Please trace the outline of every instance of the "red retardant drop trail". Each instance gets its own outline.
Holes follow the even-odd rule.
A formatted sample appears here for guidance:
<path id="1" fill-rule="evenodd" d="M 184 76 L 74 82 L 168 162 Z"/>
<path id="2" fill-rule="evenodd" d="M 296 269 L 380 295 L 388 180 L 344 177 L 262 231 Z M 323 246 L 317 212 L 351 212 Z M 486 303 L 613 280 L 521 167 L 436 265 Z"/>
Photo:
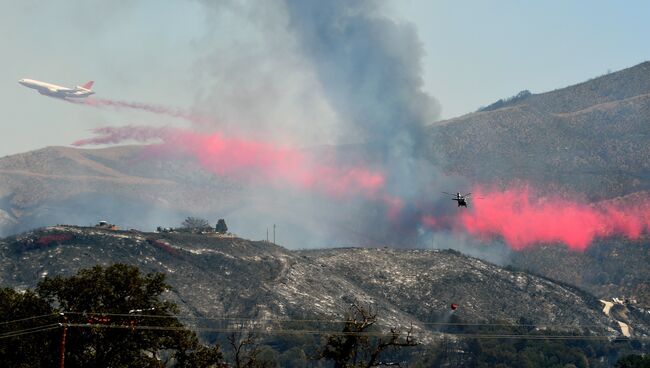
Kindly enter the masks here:
<path id="1" fill-rule="evenodd" d="M 77 141 L 72 145 L 80 146 L 96 144 L 114 144 L 129 140 L 144 142 L 154 140 L 162 141 L 162 143 L 150 145 L 145 153 L 152 155 L 188 155 L 198 161 L 206 170 L 221 175 L 227 175 L 255 183 L 270 184 L 275 182 L 305 189 L 319 191 L 329 195 L 338 196 L 361 194 L 371 198 L 375 197 L 383 186 L 385 181 L 383 174 L 363 167 L 351 166 L 347 167 L 340 164 L 323 162 L 297 149 L 277 146 L 267 142 L 228 137 L 218 133 L 203 134 L 181 129 L 128 126 L 116 128 L 110 127 L 95 129 L 96 137 Z"/>
<path id="2" fill-rule="evenodd" d="M 518 250 L 538 244 L 562 242 L 574 250 L 584 251 L 596 238 L 622 235 L 632 239 L 637 239 L 644 233 L 650 232 L 650 200 L 618 203 L 604 202 L 591 205 L 563 199 L 559 197 L 539 197 L 528 186 L 504 191 L 493 191 L 475 190 L 474 195 L 483 199 L 473 201 L 471 210 L 463 212 L 460 216 L 462 226 L 468 233 L 481 238 L 496 236 L 502 237 L 509 246 Z"/>

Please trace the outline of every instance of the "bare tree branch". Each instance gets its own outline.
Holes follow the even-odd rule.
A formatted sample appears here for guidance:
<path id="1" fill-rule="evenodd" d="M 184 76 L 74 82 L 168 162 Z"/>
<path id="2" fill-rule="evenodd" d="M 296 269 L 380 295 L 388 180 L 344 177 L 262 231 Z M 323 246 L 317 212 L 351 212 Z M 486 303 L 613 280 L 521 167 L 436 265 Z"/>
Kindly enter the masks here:
<path id="1" fill-rule="evenodd" d="M 400 329 L 396 327 L 391 328 L 388 334 L 377 339 L 372 337 L 368 334 L 377 321 L 377 313 L 373 311 L 371 307 L 365 308 L 355 303 L 351 307 L 341 334 L 329 336 L 320 357 L 334 361 L 334 368 L 355 367 L 366 368 L 380 366 L 399 366 L 399 362 L 380 362 L 381 353 L 390 347 L 399 348 L 419 345 L 413 337 L 413 325 L 408 329 L 404 338 Z"/>

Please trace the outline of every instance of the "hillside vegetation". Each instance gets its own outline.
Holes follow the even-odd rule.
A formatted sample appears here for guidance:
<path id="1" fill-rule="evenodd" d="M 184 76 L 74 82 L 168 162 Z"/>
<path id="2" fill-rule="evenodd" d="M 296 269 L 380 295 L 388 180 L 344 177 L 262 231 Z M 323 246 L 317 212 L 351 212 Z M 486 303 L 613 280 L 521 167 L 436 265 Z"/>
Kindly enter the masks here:
<path id="1" fill-rule="evenodd" d="M 439 328 L 434 323 L 449 319 L 450 303 L 460 305 L 454 316 L 475 323 L 528 320 L 535 324 L 573 330 L 588 326 L 591 331 L 617 335 L 617 324 L 601 312 L 602 304 L 592 295 L 574 287 L 522 272 L 511 271 L 453 251 L 373 249 L 335 249 L 324 251 L 290 251 L 267 242 L 254 242 L 238 238 L 223 237 L 216 234 L 152 233 L 60 226 L 35 231 L 0 241 L 0 283 L 5 286 L 24 288 L 33 287 L 42 276 L 54 274 L 70 275 L 81 268 L 102 264 L 123 263 L 137 266 L 145 272 L 165 272 L 174 290 L 166 297 L 178 304 L 183 312 L 202 317 L 230 316 L 273 319 L 305 316 L 340 319 L 352 303 L 371 304 L 376 308 L 380 317 L 378 324 L 385 326 L 413 326 L 421 337 L 432 336 Z M 631 315 L 625 322 L 634 326 L 635 331 L 647 331 L 647 323 Z"/>
<path id="2" fill-rule="evenodd" d="M 583 193 L 592 199 L 610 198 L 650 189 L 650 61 L 634 67 L 593 79 L 580 84 L 541 94 L 533 94 L 506 104 L 498 109 L 473 113 L 437 123 L 429 127 L 432 149 L 435 159 L 449 171 L 465 175 L 479 182 L 505 184 L 514 180 L 531 182 L 543 187 L 552 186 L 574 192 Z"/>
<path id="3" fill-rule="evenodd" d="M 165 218 L 181 219 L 188 214 L 202 214 L 216 212 L 234 207 L 240 186 L 227 178 L 214 176 L 200 169 L 198 165 L 181 160 L 143 159 L 143 149 L 135 145 L 101 149 L 81 149 L 61 147 L 50 147 L 30 152 L 0 158 L 0 236 L 26 230 L 34 227 L 64 222 L 85 224 L 89 221 L 99 220 L 98 216 L 108 218 L 121 224 L 128 223 L 155 229 L 158 219 Z"/>
<path id="4" fill-rule="evenodd" d="M 554 279 L 569 283 L 585 289 L 605 299 L 616 297 L 620 299 L 633 299 L 646 308 L 650 308 L 650 268 L 646 265 L 650 264 L 650 242 L 647 238 L 640 242 L 633 242 L 620 238 L 597 241 L 583 253 L 572 251 L 562 247 L 549 246 L 530 249 L 523 252 L 513 253 L 510 261 L 512 265 L 520 269 L 551 277 Z"/>

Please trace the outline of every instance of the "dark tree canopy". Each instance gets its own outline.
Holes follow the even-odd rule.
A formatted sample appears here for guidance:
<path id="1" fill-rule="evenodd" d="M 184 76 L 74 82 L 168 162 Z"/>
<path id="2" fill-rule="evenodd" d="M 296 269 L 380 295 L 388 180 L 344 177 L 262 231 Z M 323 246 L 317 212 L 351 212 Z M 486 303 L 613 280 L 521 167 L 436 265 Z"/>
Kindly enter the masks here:
<path id="1" fill-rule="evenodd" d="M 58 350 L 57 337 L 60 333 L 56 325 L 58 317 L 48 303 L 31 291 L 21 293 L 9 288 L 2 288 L 0 292 L 0 337 L 0 361 L 4 367 L 49 367 L 55 365 L 55 358 Z M 50 326 L 36 332 L 30 332 L 36 330 L 40 326 Z M 44 316 L 37 318 L 29 318 L 35 316 Z M 11 334 L 15 337 L 4 337 L 10 335 Z M 9 322 L 18 320 L 20 322 Z"/>
<path id="2" fill-rule="evenodd" d="M 137 267 L 121 264 L 116 264 L 108 267 L 96 266 L 92 268 L 80 270 L 76 275 L 67 278 L 59 276 L 45 278 L 37 285 L 37 293 L 51 304 L 58 305 L 59 310 L 69 312 L 102 313 L 127 313 L 131 310 L 143 309 L 152 309 L 157 314 L 170 314 L 176 312 L 176 306 L 172 303 L 159 301 L 159 296 L 171 287 L 165 282 L 165 274 L 155 273 L 142 275 Z"/>
<path id="3" fill-rule="evenodd" d="M 228 231 L 228 228 L 224 219 L 219 219 L 215 227 L 215 230 L 217 233 L 224 234 Z"/>
<path id="4" fill-rule="evenodd" d="M 616 368 L 650 368 L 650 355 L 640 356 L 642 355 L 628 355 L 618 360 L 616 364 Z"/>
<path id="5" fill-rule="evenodd" d="M 185 219 L 181 225 L 183 229 L 190 231 L 202 231 L 211 230 L 211 227 L 209 223 L 206 219 L 195 217 L 190 216 Z"/>
<path id="6" fill-rule="evenodd" d="M 184 327 L 175 316 L 178 312 L 176 304 L 160 300 L 161 294 L 170 288 L 162 273 L 141 274 L 137 267 L 119 264 L 107 267 L 98 266 L 80 271 L 72 277 L 47 277 L 37 284 L 37 293 L 29 292 L 20 295 L 10 289 L 0 290 L 0 310 L 3 320 L 15 320 L 24 315 L 30 316 L 57 313 L 55 321 L 67 326 L 67 341 L 65 353 L 65 367 L 224 367 L 222 354 L 218 346 L 210 348 L 200 344 L 195 333 Z M 61 328 L 56 328 L 53 334 L 41 333 L 18 337 L 12 351 L 0 348 L 0 362 L 13 362 L 7 366 L 26 367 L 52 367 L 58 360 L 58 345 Z"/>

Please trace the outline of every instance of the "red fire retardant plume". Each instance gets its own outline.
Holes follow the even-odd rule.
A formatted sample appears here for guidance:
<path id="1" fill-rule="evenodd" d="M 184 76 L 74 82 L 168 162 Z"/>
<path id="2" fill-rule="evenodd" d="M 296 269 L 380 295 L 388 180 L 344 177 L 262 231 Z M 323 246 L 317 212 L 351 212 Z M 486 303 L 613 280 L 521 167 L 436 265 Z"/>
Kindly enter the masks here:
<path id="1" fill-rule="evenodd" d="M 333 163 L 325 163 L 294 148 L 279 147 L 267 142 L 227 137 L 217 133 L 201 134 L 182 129 L 139 127 L 123 127 L 117 128 L 107 127 L 94 130 L 98 137 L 77 141 L 72 145 L 81 146 L 95 144 L 114 144 L 129 140 L 143 141 L 159 140 L 163 142 L 149 146 L 148 154 L 188 155 L 194 158 L 206 169 L 214 173 L 248 180 L 252 182 L 261 181 L 265 184 L 277 182 L 311 190 L 317 190 L 331 195 L 340 196 L 351 194 L 364 194 L 373 198 L 386 181 L 381 173 L 361 167 L 347 167 Z"/>
<path id="2" fill-rule="evenodd" d="M 586 249 L 594 239 L 618 235 L 622 235 L 632 239 L 637 239 L 644 233 L 650 232 L 650 201 L 633 201 L 633 203 L 605 203 L 590 205 L 555 197 L 539 197 L 529 188 L 523 187 L 504 191 L 491 191 L 475 190 L 474 195 L 483 199 L 474 200 L 469 211 L 463 211 L 461 215 L 461 224 L 468 233 L 480 237 L 501 236 L 513 249 L 521 249 L 543 243 L 563 243 L 572 249 L 581 251 Z"/>

